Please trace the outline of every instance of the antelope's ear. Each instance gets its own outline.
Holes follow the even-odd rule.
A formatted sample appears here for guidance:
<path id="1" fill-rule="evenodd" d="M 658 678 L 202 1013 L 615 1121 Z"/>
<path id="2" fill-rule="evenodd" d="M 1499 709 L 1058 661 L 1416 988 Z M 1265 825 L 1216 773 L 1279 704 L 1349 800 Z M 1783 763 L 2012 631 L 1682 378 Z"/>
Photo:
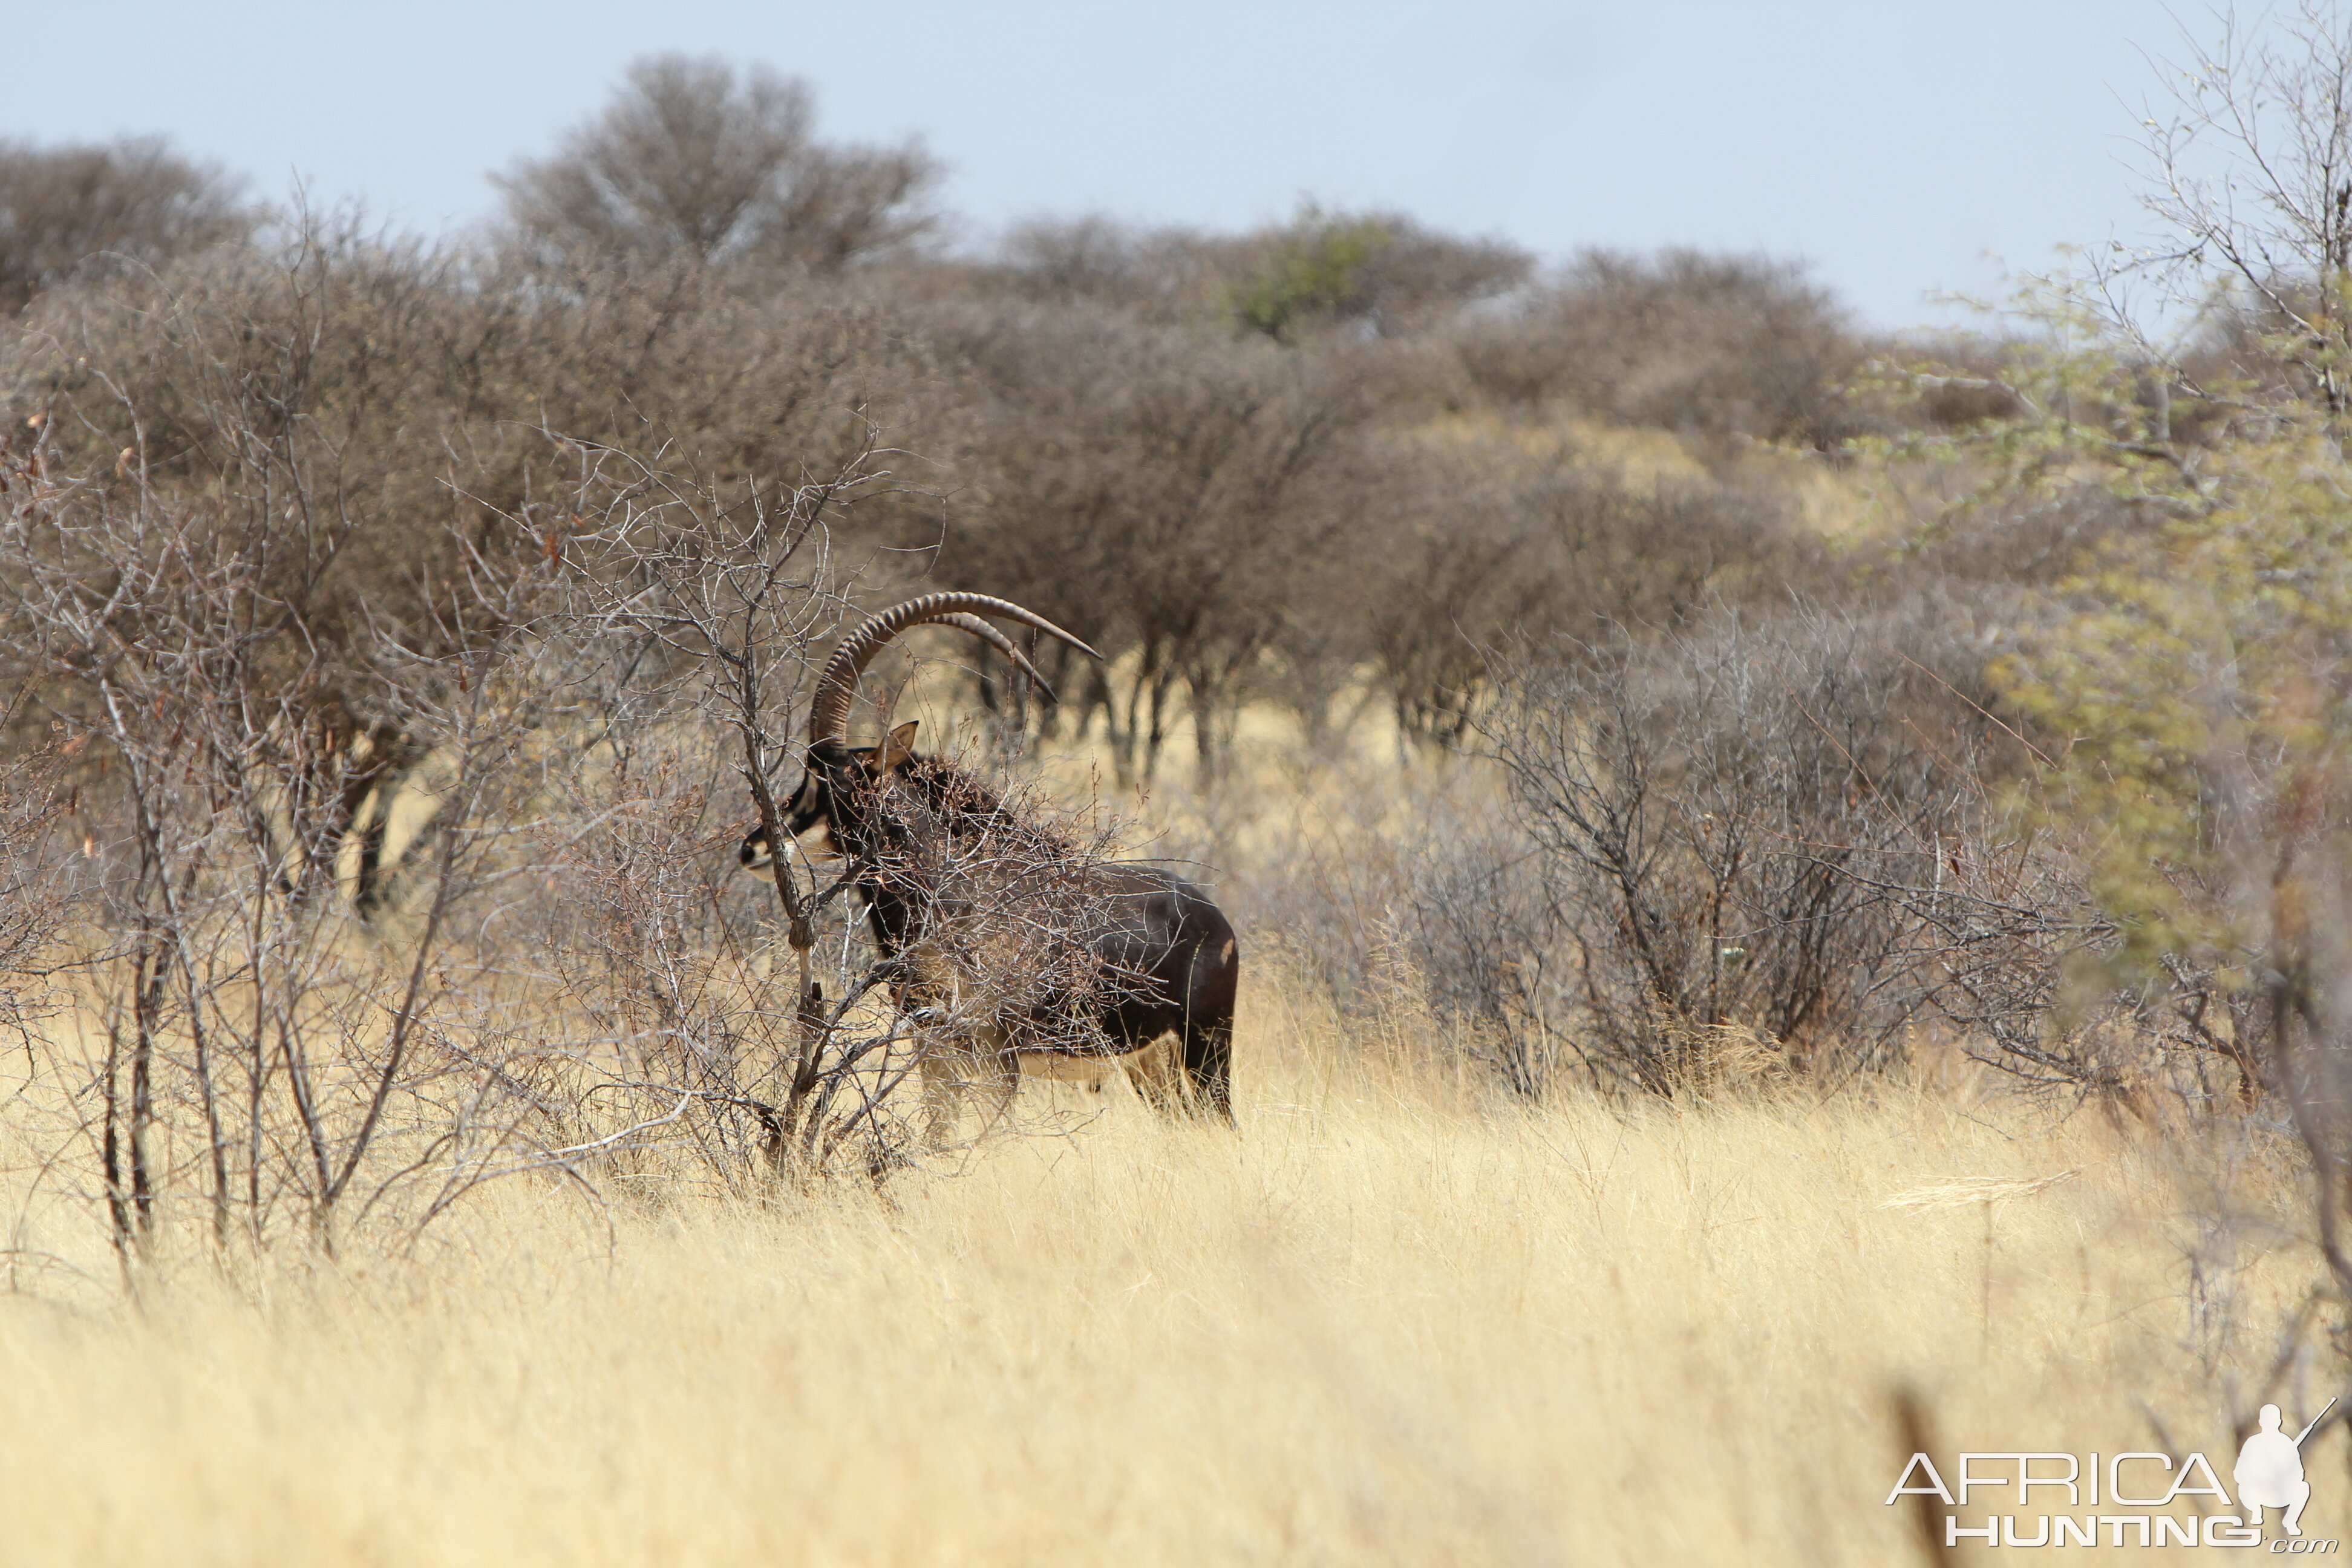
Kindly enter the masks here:
<path id="1" fill-rule="evenodd" d="M 896 727 L 889 731 L 879 751 L 878 765 L 881 772 L 887 774 L 912 758 L 914 737 L 920 721 L 913 721 Z"/>

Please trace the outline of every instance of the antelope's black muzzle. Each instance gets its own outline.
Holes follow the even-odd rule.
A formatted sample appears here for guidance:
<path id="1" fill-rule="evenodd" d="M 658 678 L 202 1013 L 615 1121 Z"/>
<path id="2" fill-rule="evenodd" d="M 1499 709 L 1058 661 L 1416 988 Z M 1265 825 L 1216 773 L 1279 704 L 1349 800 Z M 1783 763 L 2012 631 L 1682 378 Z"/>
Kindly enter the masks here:
<path id="1" fill-rule="evenodd" d="M 739 863 L 745 871 L 756 874 L 769 872 L 772 867 L 774 858 L 765 827 L 754 827 L 742 842 L 739 851 Z"/>

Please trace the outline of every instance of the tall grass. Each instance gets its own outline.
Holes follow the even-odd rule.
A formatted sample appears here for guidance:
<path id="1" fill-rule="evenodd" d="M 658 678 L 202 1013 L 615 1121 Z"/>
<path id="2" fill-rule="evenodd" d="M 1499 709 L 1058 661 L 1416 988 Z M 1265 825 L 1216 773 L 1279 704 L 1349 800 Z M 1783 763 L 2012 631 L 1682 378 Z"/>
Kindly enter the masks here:
<path id="1" fill-rule="evenodd" d="M 51 1257 L 0 1304 L 0 1507 L 12 1563 L 1885 1563 L 1916 1560 L 1903 1511 L 1883 1506 L 1901 1462 L 1890 1391 L 1916 1384 L 1949 1448 L 2204 1449 L 2227 1475 L 2232 1409 L 2255 1391 L 2301 1408 L 2302 1362 L 2263 1384 L 2313 1269 L 2287 1226 L 2294 1180 L 2258 1131 L 2190 1146 L 2100 1117 L 2003 1109 L 1961 1071 L 1941 1084 L 1885 1082 L 1825 1102 L 1802 1086 L 1628 1108 L 1570 1096 L 1538 1109 L 1487 1100 L 1475 1081 L 1353 1047 L 1297 985 L 1260 967 L 1237 1052 L 1241 1133 L 1162 1124 L 1118 1089 L 1097 1114 L 1067 1086 L 1024 1090 L 1036 1136 L 983 1143 L 961 1167 L 907 1173 L 886 1186 L 732 1199 L 614 1172 L 602 1204 L 533 1176 L 489 1186 L 408 1251 L 320 1263 L 291 1248 L 230 1273 L 169 1251 L 135 1298 L 71 1288 L 70 1268 L 111 1275 L 105 1229 L 88 1205 L 28 1205 L 26 1150 L 10 1150 L 15 1244 Z M 2352 1528 L 2341 1431 L 2314 1440 L 2311 1536 Z"/>

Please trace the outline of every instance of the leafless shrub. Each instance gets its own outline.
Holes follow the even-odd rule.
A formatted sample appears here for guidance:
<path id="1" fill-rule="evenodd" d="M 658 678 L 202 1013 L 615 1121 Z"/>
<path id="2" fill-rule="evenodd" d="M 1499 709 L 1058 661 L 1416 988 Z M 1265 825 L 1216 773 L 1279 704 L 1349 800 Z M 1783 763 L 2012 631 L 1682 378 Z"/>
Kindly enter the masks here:
<path id="1" fill-rule="evenodd" d="M 641 735 L 648 723 L 706 723 L 735 737 L 735 763 L 775 842 L 786 841 L 771 781 L 786 758 L 793 698 L 807 679 L 811 647 L 840 605 L 824 559 L 827 528 L 842 507 L 887 481 L 871 468 L 873 435 L 866 441 L 836 468 L 793 487 L 720 481 L 614 450 L 572 443 L 581 467 L 565 499 L 521 520 L 566 566 L 576 594 L 568 619 L 581 641 L 607 647 L 638 677 L 615 686 L 608 729 Z M 827 1019 L 815 960 L 817 892 L 783 874 L 775 878 L 780 918 L 793 963 L 788 981 L 737 954 L 737 974 L 752 982 L 748 1010 L 714 993 L 717 1012 L 688 1005 L 690 977 L 669 972 L 652 890 L 615 886 L 604 906 L 623 939 L 605 952 L 605 977 L 625 997 L 651 999 L 657 1008 L 652 1045 L 636 1049 L 636 1059 L 674 1069 L 638 1088 L 706 1108 L 719 1150 L 759 1146 L 747 1124 L 758 1123 L 772 1159 L 823 1157 L 825 1114 L 848 1069 L 825 1060 L 828 1043 L 853 995 Z M 751 1091 L 780 1072 L 782 1089 L 772 1103 Z"/>
<path id="2" fill-rule="evenodd" d="M 1092 1013 L 1122 977 L 1097 963 L 1083 933 L 1101 927 L 1105 892 L 1087 874 L 1108 852 L 1107 837 L 1058 831 L 1034 800 L 1008 802 L 982 787 L 975 773 L 929 763 L 885 786 L 871 807 L 887 825 L 890 851 L 856 874 L 907 894 L 924 913 L 919 943 L 884 954 L 864 940 L 850 875 L 821 876 L 795 855 L 778 861 L 768 917 L 748 926 L 724 914 L 697 848 L 705 788 L 622 789 L 649 765 L 712 778 L 711 758 L 668 736 L 671 730 L 730 737 L 732 773 L 747 785 L 769 844 L 790 844 L 774 779 L 798 764 L 811 651 L 845 604 L 827 553 L 836 519 L 893 482 L 873 450 L 788 490 L 751 485 L 726 489 L 606 449 L 581 448 L 583 470 L 570 499 L 549 513 L 576 591 L 571 636 L 608 647 L 633 670 L 624 710 L 609 716 L 618 766 L 597 785 L 611 804 L 582 847 L 583 876 L 567 897 L 576 912 L 560 954 L 568 994 L 611 1030 L 625 1067 L 604 1088 L 638 1125 L 682 1107 L 680 1127 L 732 1173 L 747 1152 L 805 1176 L 850 1162 L 877 1177 L 912 1156 L 900 1087 L 920 1068 L 936 1143 L 952 1112 L 953 1066 L 994 1079 L 1012 1070 L 1012 1046 L 1087 1055 L 1101 1047 Z"/>
<path id="3" fill-rule="evenodd" d="M 1557 935 L 1552 1001 L 1527 1014 L 1535 1026 L 1568 1036 L 1580 1072 L 1597 1083 L 1668 1094 L 1705 1078 L 1709 1044 L 1728 1029 L 1770 1044 L 1795 1068 L 1836 1077 L 1888 1061 L 1935 991 L 1906 899 L 1956 853 L 1975 803 L 1975 768 L 1953 726 L 1931 723 L 1943 694 L 1887 627 L 1816 614 L 1759 626 L 1733 616 L 1643 649 L 1627 638 L 1518 656 L 1509 675 L 1510 709 L 1486 732 L 1511 779 L 1515 819 L 1539 863 L 1547 900 L 1537 909 Z"/>
<path id="4" fill-rule="evenodd" d="M 1357 621 L 1361 649 L 1375 661 L 1400 731 L 1404 735 L 1445 745 L 1458 744 L 1490 695 L 1492 667 L 1484 651 L 1535 626 L 1574 624 L 1569 606 L 1582 582 L 1570 537 L 1531 500 L 1524 486 L 1432 460 L 1412 475 L 1412 488 L 1383 499 L 1396 510 L 1380 517 L 1385 536 L 1300 617 L 1310 622 L 1321 616 L 1335 631 Z M 1357 648 L 1335 648 L 1318 660 L 1310 645 L 1297 662 L 1347 672 Z M 1329 699 L 1319 691 L 1301 705 L 1318 731 Z"/>
<path id="5" fill-rule="evenodd" d="M 0 141 L 0 320 L 19 312 L 34 295 L 82 273 L 153 267 L 218 244 L 249 238 L 260 221 L 260 213 L 238 200 L 238 185 L 216 168 L 191 162 L 173 153 L 162 139 L 127 139 L 110 144 L 45 147 Z"/>
<path id="6" fill-rule="evenodd" d="M 64 915 L 54 827 L 68 804 L 58 786 L 68 742 L 53 736 L 49 744 L 20 750 L 0 763 L 0 1026 L 24 1031 L 47 1001 L 36 973 Z M 9 705 L 12 709 L 24 700 L 20 691 Z"/>
<path id="7" fill-rule="evenodd" d="M 527 625 L 544 574 L 478 575 L 464 600 L 445 601 L 438 654 L 380 628 L 367 667 L 380 675 L 369 702 L 423 746 L 422 792 L 406 826 L 419 847 L 394 951 L 357 936 L 332 889 L 344 819 L 313 809 L 366 763 L 320 726 L 304 691 L 315 672 L 271 637 L 293 615 L 269 547 L 283 536 L 236 508 L 199 513 L 144 489 L 51 466 L 54 452 L 38 445 L 10 461 L 0 505 L 0 634 L 45 709 L 96 762 L 73 809 L 89 864 L 87 893 L 73 912 L 87 1026 L 60 1035 L 38 1072 L 39 1103 L 90 1145 L 96 1179 L 127 1272 L 150 1252 L 167 1206 L 194 1197 L 215 1247 L 267 1244 L 289 1227 L 330 1250 L 372 1220 L 411 1232 L 486 1177 L 544 1153 L 516 1067 L 444 1048 L 454 936 L 465 910 L 504 878 L 530 770 L 517 763 L 564 682 L 512 637 L 472 633 Z M 279 451 L 281 503 L 300 515 L 318 504 L 307 468 Z"/>
<path id="8" fill-rule="evenodd" d="M 179 287 L 144 277 L 72 295 L 40 313 L 46 321 L 77 328 L 70 339 L 28 340 L 16 364 L 13 434 L 37 442 L 26 472 L 70 475 L 74 525 L 26 535 L 27 558 L 55 588 L 112 583 L 121 598 L 85 630 L 136 647 L 192 640 L 208 649 L 229 627 L 205 619 L 242 606 L 252 617 L 233 644 L 237 680 L 268 689 L 289 710 L 270 717 L 305 736 L 281 740 L 312 773 L 289 793 L 285 808 L 305 878 L 320 866 L 316 852 L 339 841 L 368 788 L 422 754 L 376 699 L 393 675 L 373 655 L 404 659 L 460 622 L 442 590 L 463 573 L 467 547 L 436 525 L 420 529 L 423 556 L 444 570 L 403 580 L 406 557 L 383 530 L 343 462 L 378 400 L 363 395 L 327 418 L 312 400 L 332 378 L 338 332 L 355 316 L 400 315 L 419 287 L 402 267 L 334 266 L 314 252 L 278 270 L 249 253 L 218 252 L 199 264 L 201 280 Z M 101 694 L 78 665 L 52 660 L 27 668 L 37 721 L 85 728 L 103 722 Z M 226 572 L 226 596 L 183 601 L 206 570 Z M 37 627 L 53 627 L 71 599 L 24 607 Z"/>
<path id="9" fill-rule="evenodd" d="M 2132 271 L 2152 275 L 2171 295 L 2202 304 L 2219 296 L 2224 306 L 2205 352 L 2179 368 L 2190 374 L 2223 368 L 2275 396 L 2308 397 L 2337 418 L 2352 406 L 2344 364 L 2347 329 L 2340 283 L 2352 255 L 2352 214 L 2344 194 L 2352 168 L 2352 27 L 2338 10 L 2317 0 L 2304 0 L 2251 27 L 2230 7 L 2219 11 L 2214 39 L 2185 38 L 2189 58 L 2166 74 L 2167 90 L 2142 109 L 2141 203 L 2156 223 L 2160 239 L 2102 281 L 2119 289 Z"/>
<path id="10" fill-rule="evenodd" d="M 797 1041 L 793 987 L 769 962 L 770 930 L 725 896 L 735 815 L 713 808 L 714 795 L 727 795 L 724 739 L 616 703 L 604 712 L 609 754 L 564 783 L 544 827 L 534 897 L 508 919 L 507 942 L 525 946 L 550 984 L 549 1008 L 572 1026 L 560 1033 L 574 1063 L 569 1094 L 558 1102 L 571 1144 L 592 1142 L 626 1127 L 674 1134 L 699 1174 L 723 1187 L 742 1187 L 754 1173 L 761 1133 L 750 1106 L 782 1098 L 783 1085 L 770 1081 L 791 1062 Z M 677 1161 L 662 1158 L 653 1137 L 614 1144 L 608 1163 L 636 1175 L 676 1176 Z"/>
<path id="11" fill-rule="evenodd" d="M 738 917 L 713 921 L 705 809 L 717 780 L 705 724 L 718 717 L 761 796 L 782 750 L 769 734 L 837 599 L 823 526 L 875 479 L 865 447 L 832 479 L 783 489 L 747 480 L 727 491 L 606 448 L 562 441 L 573 485 L 497 519 L 520 538 L 457 552 L 465 570 L 401 619 L 359 620 L 328 650 L 310 596 L 338 541 L 318 451 L 288 428 L 246 433 L 236 451 L 268 474 L 202 508 L 125 468 L 79 473 L 64 463 L 47 419 L 0 478 L 0 642 L 40 715 L 71 733 L 82 883 L 68 931 L 82 1020 L 47 1040 L 31 1097 L 54 1121 L 60 1169 L 85 1174 L 132 1281 L 184 1213 L 217 1256 L 298 1237 L 333 1251 L 374 1234 L 413 1237 L 485 1181 L 532 1173 L 576 1183 L 685 1142 L 730 1183 L 766 1160 L 817 1172 L 855 1139 L 877 1171 L 897 1157 L 887 1089 L 907 1072 L 908 1009 L 860 1005 L 889 977 L 870 963 L 827 1003 L 813 974 L 817 889 L 788 883 L 782 910 L 798 968 L 767 963 L 767 944 Z M 349 711 L 412 745 L 395 773 L 336 720 Z M 380 851 L 373 925 L 356 924 L 344 894 Z M 323 713 L 315 695 L 327 658 L 343 657 L 339 706 Z M 991 911 L 984 882 L 961 905 Z"/>
<path id="12" fill-rule="evenodd" d="M 1445 812 L 1416 843 L 1405 864 L 1405 897 L 1411 914 L 1407 945 L 1431 1006 L 1438 1016 L 1458 1024 L 1470 1048 L 1485 1056 L 1508 1092 L 1524 1098 L 1538 1099 L 1558 1088 L 1576 1063 L 1573 955 L 1564 923 L 1566 913 L 1538 848 L 1511 822 L 1468 812 Z"/>

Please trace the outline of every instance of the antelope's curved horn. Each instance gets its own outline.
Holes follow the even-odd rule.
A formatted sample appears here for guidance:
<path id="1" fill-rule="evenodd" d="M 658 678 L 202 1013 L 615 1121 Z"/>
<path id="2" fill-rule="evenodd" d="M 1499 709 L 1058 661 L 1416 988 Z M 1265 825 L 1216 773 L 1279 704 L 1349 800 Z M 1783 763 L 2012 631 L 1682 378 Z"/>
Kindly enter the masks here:
<path id="1" fill-rule="evenodd" d="M 937 624 L 956 626 L 987 642 L 1018 668 L 1049 700 L 1059 701 L 1052 687 L 1007 635 L 979 616 L 962 614 L 952 614 L 938 617 Z"/>
<path id="2" fill-rule="evenodd" d="M 810 715 L 810 743 L 845 738 L 850 710 L 862 672 L 885 646 L 902 631 L 922 624 L 947 624 L 984 637 L 1034 677 L 1034 668 L 1013 648 L 1009 639 L 979 617 L 985 616 L 1017 621 L 1051 636 L 1098 661 L 1103 657 L 1085 642 L 1032 612 L 1009 601 L 981 594 L 949 592 L 922 595 L 868 617 L 843 638 L 820 673 Z"/>

